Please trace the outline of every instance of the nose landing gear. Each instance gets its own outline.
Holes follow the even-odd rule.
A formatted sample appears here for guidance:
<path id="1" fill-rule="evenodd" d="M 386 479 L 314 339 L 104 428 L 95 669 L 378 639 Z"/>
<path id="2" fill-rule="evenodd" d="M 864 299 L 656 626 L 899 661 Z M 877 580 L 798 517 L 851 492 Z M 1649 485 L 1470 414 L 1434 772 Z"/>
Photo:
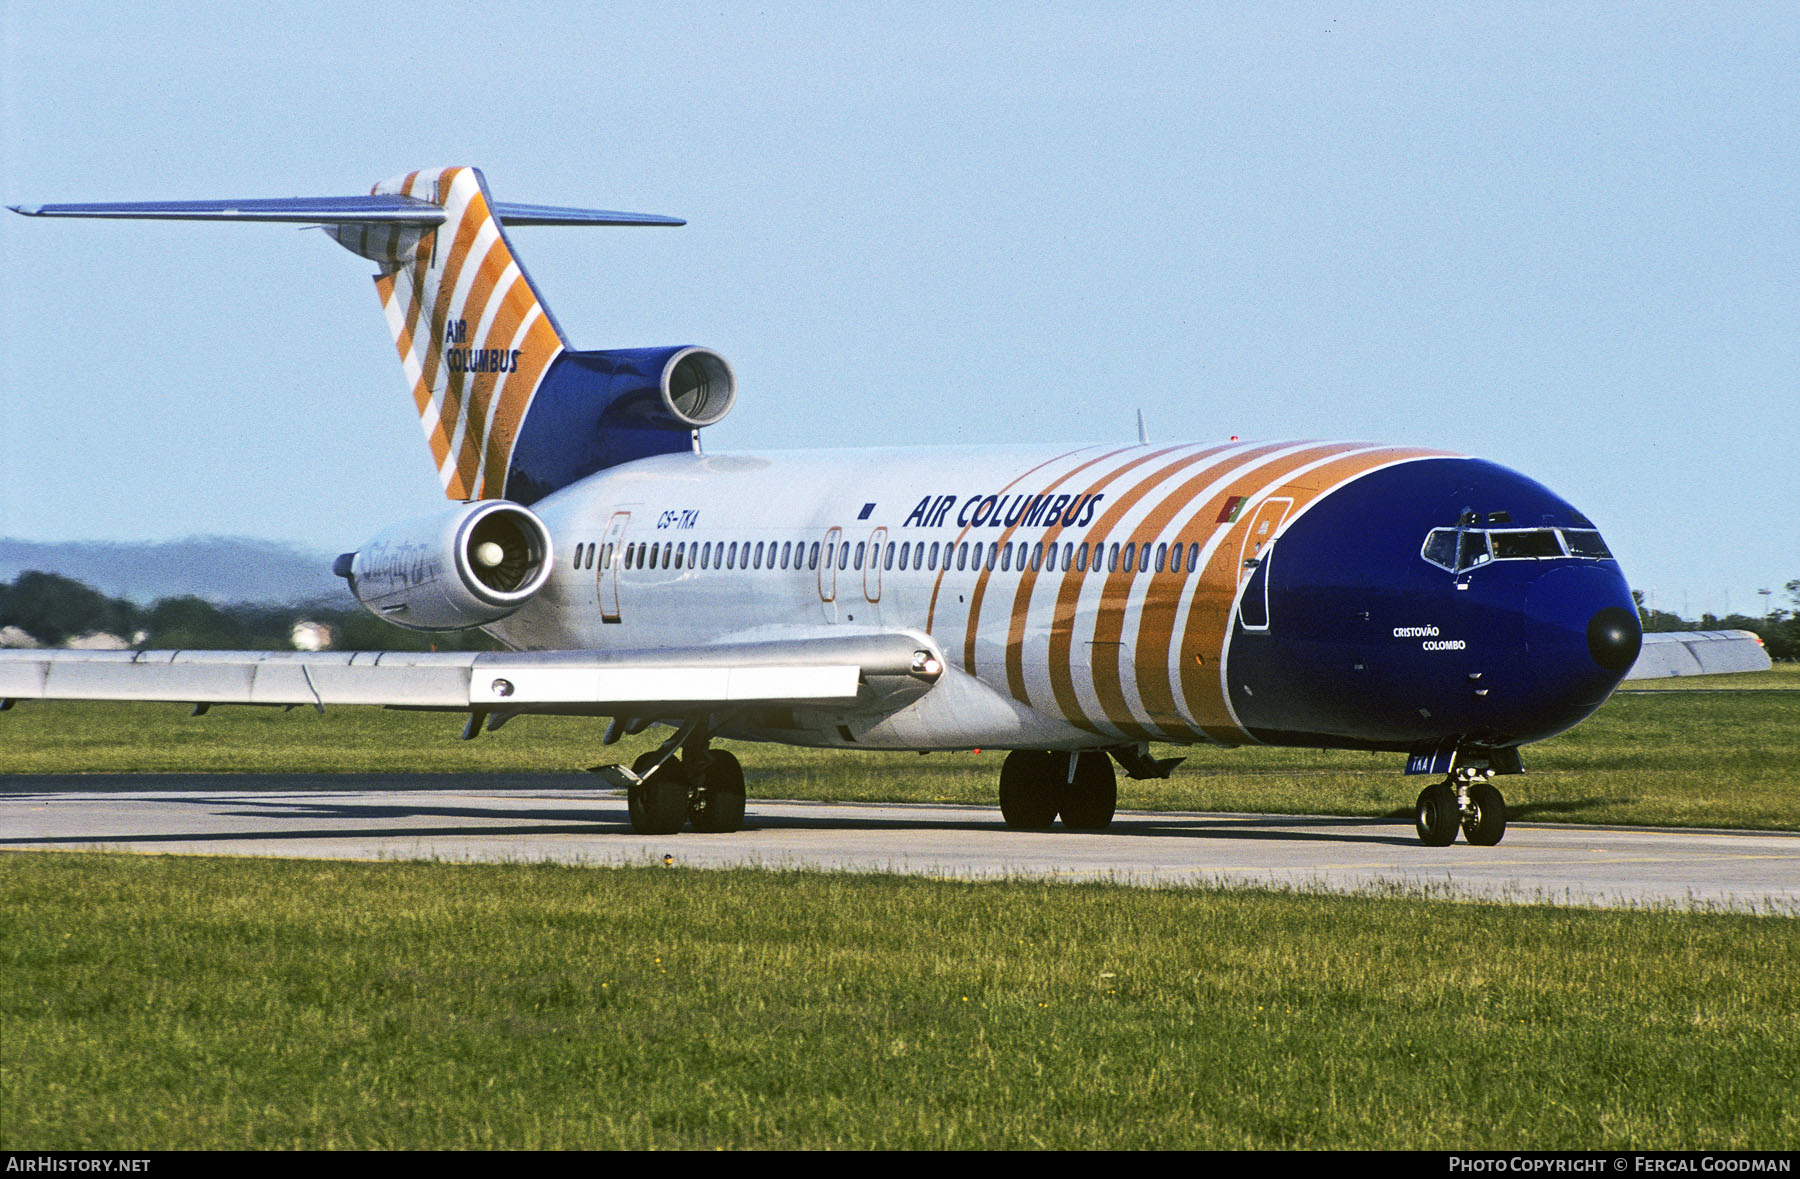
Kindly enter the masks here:
<path id="1" fill-rule="evenodd" d="M 1463 766 L 1443 780 L 1425 788 L 1418 797 L 1415 808 L 1415 822 L 1420 840 L 1426 847 L 1450 846 L 1460 828 L 1469 844 L 1476 846 L 1495 846 L 1503 839 L 1507 820 L 1503 795 L 1489 780 L 1493 770 Z"/>

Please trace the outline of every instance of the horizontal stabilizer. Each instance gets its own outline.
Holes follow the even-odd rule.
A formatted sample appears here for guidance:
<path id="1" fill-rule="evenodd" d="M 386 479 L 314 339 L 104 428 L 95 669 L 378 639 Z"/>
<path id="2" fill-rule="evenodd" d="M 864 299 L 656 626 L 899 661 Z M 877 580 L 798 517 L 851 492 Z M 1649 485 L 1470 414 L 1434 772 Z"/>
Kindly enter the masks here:
<path id="1" fill-rule="evenodd" d="M 11 206 L 15 212 L 30 216 L 217 221 L 245 221 L 331 225 L 362 224 L 437 226 L 447 219 L 444 206 L 401 194 L 380 193 L 365 196 L 223 200 L 56 204 Z M 619 226 L 642 225 L 680 226 L 686 223 L 680 219 L 658 215 L 554 206 L 495 202 L 491 210 L 507 225 Z"/>

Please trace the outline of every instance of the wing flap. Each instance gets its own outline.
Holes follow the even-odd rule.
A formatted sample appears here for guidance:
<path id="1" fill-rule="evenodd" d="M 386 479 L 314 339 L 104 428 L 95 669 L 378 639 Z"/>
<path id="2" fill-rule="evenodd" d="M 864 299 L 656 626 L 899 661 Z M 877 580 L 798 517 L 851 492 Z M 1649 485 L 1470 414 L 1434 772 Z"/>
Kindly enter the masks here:
<path id="1" fill-rule="evenodd" d="M 361 705 L 450 710 L 495 707 L 528 712 L 535 707 L 606 715 L 651 707 L 691 709 L 752 703 L 878 707 L 922 694 L 937 679 L 937 670 L 915 670 L 913 657 L 921 650 L 938 657 L 921 636 L 902 633 L 619 652 L 583 651 L 490 653 L 0 650 L 0 699 L 104 700 L 257 705 Z"/>
<path id="2" fill-rule="evenodd" d="M 1760 638 L 1752 632 L 1743 630 L 1722 631 L 1644 633 L 1640 655 L 1624 679 L 1635 680 L 1770 670 L 1772 662 Z"/>

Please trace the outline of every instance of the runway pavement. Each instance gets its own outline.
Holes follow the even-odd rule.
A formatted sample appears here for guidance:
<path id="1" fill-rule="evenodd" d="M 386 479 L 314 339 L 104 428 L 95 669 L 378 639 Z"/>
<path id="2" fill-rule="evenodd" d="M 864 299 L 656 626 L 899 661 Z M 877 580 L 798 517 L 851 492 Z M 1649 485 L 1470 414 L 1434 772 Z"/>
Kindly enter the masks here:
<path id="1" fill-rule="evenodd" d="M 680 867 L 744 865 L 906 873 L 959 878 L 1048 877 L 1169 885 L 1224 881 L 1352 891 L 1398 886 L 1477 898 L 1600 905 L 1703 906 L 1800 915 L 1800 832 L 1756 833 L 1516 824 L 1497 848 L 1424 848 L 1407 821 L 1317 817 L 1123 811 L 1106 834 L 1008 832 L 994 806 L 848 804 L 751 800 L 746 830 L 730 835 L 637 836 L 629 828 L 624 800 L 585 775 L 458 775 L 65 775 L 0 777 L 0 850 L 116 849 L 142 852 L 328 858 L 646 864 L 671 854 Z"/>

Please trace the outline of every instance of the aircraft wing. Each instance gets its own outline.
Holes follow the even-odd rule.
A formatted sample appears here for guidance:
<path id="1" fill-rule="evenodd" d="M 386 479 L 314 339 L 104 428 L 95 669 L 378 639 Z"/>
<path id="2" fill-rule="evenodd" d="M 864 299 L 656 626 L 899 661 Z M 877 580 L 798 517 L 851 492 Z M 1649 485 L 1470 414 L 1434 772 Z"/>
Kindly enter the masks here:
<path id="1" fill-rule="evenodd" d="M 644 650 L 474 653 L 354 652 L 0 650 L 0 705 L 23 699 L 112 700 L 287 706 L 367 705 L 452 711 L 555 712 L 594 715 L 689 713 L 748 704 L 833 706 L 854 710 L 896 707 L 924 694 L 942 672 L 942 658 L 929 643 L 910 633 L 890 633 Z"/>
<path id="2" fill-rule="evenodd" d="M 1624 679 L 1635 680 L 1770 670 L 1772 663 L 1760 638 L 1752 632 L 1743 630 L 1666 632 L 1643 634 L 1640 655 Z"/>

